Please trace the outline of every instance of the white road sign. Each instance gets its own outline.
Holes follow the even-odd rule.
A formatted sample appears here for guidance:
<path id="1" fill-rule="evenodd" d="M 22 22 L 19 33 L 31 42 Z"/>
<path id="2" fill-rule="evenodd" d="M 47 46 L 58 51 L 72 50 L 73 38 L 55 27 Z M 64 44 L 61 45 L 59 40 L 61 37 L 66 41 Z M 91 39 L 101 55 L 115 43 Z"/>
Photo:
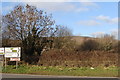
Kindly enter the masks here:
<path id="1" fill-rule="evenodd" d="M 5 57 L 7 58 L 20 57 L 21 55 L 21 48 L 19 47 L 5 47 Z"/>
<path id="2" fill-rule="evenodd" d="M 4 55 L 4 48 L 0 48 L 0 55 Z"/>

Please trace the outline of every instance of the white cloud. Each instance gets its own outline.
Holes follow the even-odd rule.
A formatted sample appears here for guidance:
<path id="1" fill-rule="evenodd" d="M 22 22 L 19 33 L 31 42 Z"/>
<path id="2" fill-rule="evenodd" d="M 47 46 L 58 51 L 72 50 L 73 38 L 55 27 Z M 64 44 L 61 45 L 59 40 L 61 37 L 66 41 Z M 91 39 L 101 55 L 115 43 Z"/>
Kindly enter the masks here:
<path id="1" fill-rule="evenodd" d="M 112 21 L 110 22 L 117 23 L 118 23 L 118 18 L 114 18 L 110 20 Z"/>
<path id="2" fill-rule="evenodd" d="M 113 30 L 110 30 L 111 35 L 116 36 L 114 37 L 118 38 L 118 34 L 120 31 L 120 30 L 116 29 L 111 29 Z"/>
<path id="3" fill-rule="evenodd" d="M 77 12 L 89 11 L 89 9 L 87 8 L 82 8 L 84 7 L 80 8 L 79 8 L 74 11 Z"/>
<path id="4" fill-rule="evenodd" d="M 46 10 L 47 11 L 62 11 L 67 12 L 71 11 L 74 12 L 78 12 L 89 11 L 90 10 L 90 6 L 92 7 L 96 7 L 91 4 L 95 4 L 96 3 L 92 3 L 88 2 L 84 3 L 83 2 L 77 3 L 80 5 L 78 6 L 72 3 L 60 2 L 38 2 L 40 3 L 29 2 L 30 5 L 38 6 L 36 7 L 38 8 L 42 9 L 41 8 Z M 85 6 L 82 5 L 87 5 Z M 27 1 L 26 3 L 28 3 Z M 98 4 L 96 4 L 96 5 L 97 5 Z M 87 6 L 87 7 L 86 8 L 86 6 Z"/>
<path id="5" fill-rule="evenodd" d="M 120 30 L 120 29 L 113 29 L 109 31 L 111 33 L 109 34 L 115 37 L 115 39 L 119 39 L 120 41 L 120 34 L 119 36 Z"/>
<path id="6" fill-rule="evenodd" d="M 81 2 L 81 5 L 85 7 L 89 6 L 94 7 L 98 7 L 98 5 L 94 2 Z"/>
<path id="7" fill-rule="evenodd" d="M 105 33 L 106 32 L 95 32 L 90 34 L 94 37 L 103 37 Z"/>
<path id="8" fill-rule="evenodd" d="M 111 30 L 109 31 L 111 32 L 118 32 L 118 29 L 113 29 Z"/>
<path id="9" fill-rule="evenodd" d="M 88 20 L 84 21 L 81 21 L 77 23 L 83 25 L 88 26 L 95 26 L 100 25 L 100 23 L 94 20 Z"/>
<path id="10" fill-rule="evenodd" d="M 100 16 L 94 17 L 96 18 L 92 20 L 80 21 L 79 20 L 78 24 L 88 26 L 95 26 L 100 25 L 105 23 L 112 24 L 118 24 L 118 18 L 117 17 L 113 18 L 112 18 L 108 16 L 98 15 Z M 101 21 L 103 22 L 100 22 Z"/>
<path id="11" fill-rule="evenodd" d="M 94 37 L 100 37 L 98 38 L 104 37 L 105 34 L 108 34 L 115 37 L 117 40 L 119 35 L 118 34 L 120 31 L 120 30 L 116 29 L 112 29 L 111 31 L 110 29 L 108 33 L 102 32 L 95 32 L 90 34 Z"/>
<path id="12" fill-rule="evenodd" d="M 107 23 L 113 24 L 117 24 L 118 22 L 118 18 L 117 17 L 113 18 L 110 18 L 109 16 L 106 16 L 100 15 L 95 18 L 98 20 L 99 20 L 103 21 Z"/>
<path id="13" fill-rule="evenodd" d="M 29 4 L 35 6 L 40 9 L 42 9 L 49 12 L 59 11 L 68 12 L 80 12 L 89 11 L 91 9 L 90 6 L 92 7 L 96 7 L 92 5 L 94 4 L 95 6 L 95 4 L 98 5 L 96 3 L 88 2 L 78 2 L 79 6 L 73 3 L 68 3 L 63 1 L 65 0 L 63 0 L 60 2 L 40 2 L 39 0 L 35 0 L 35 2 L 34 2 L 27 0 L 26 1 L 25 3 L 23 0 L 20 1 L 24 4 Z M 11 8 L 15 7 L 12 5 L 8 5 L 10 6 L 3 7 L 3 10 L 7 11 L 11 10 Z"/>
<path id="14" fill-rule="evenodd" d="M 33 3 L 27 3 L 34 6 L 35 6 L 40 9 L 44 9 L 46 11 L 71 11 L 75 9 L 75 6 L 71 4 L 64 3 L 58 2 L 59 3 L 55 2 L 47 2 L 35 3 L 31 2 Z"/>

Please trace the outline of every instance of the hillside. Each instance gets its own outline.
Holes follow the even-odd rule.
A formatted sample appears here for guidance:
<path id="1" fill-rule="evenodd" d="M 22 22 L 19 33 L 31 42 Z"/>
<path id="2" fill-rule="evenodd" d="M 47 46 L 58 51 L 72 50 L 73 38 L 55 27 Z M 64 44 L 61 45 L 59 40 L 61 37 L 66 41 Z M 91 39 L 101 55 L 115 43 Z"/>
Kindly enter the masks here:
<path id="1" fill-rule="evenodd" d="M 73 35 L 72 40 L 75 40 L 77 43 L 78 44 L 84 43 L 82 42 L 90 39 L 92 39 L 93 40 L 97 38 L 90 37 L 78 36 L 74 36 Z"/>

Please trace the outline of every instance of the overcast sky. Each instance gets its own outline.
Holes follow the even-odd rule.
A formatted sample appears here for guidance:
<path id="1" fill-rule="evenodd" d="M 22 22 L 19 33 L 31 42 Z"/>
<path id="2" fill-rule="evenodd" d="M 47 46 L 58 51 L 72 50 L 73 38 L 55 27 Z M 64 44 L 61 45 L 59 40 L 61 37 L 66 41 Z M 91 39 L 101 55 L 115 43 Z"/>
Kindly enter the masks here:
<path id="1" fill-rule="evenodd" d="M 25 4 L 27 3 L 31 5 L 36 6 L 40 11 L 41 9 L 45 11 L 49 14 L 51 14 L 52 13 L 54 21 L 55 19 L 57 24 L 63 25 L 68 27 L 72 30 L 74 35 L 79 36 L 92 36 L 96 34 L 98 35 L 101 34 L 108 33 L 108 34 L 112 33 L 116 34 L 118 30 L 118 2 L 63 2 L 30 2 L 12 2 L 8 1 L 10 2 L 4 2 L 2 4 L 2 14 L 4 15 L 11 11 L 15 5 L 20 4 Z"/>

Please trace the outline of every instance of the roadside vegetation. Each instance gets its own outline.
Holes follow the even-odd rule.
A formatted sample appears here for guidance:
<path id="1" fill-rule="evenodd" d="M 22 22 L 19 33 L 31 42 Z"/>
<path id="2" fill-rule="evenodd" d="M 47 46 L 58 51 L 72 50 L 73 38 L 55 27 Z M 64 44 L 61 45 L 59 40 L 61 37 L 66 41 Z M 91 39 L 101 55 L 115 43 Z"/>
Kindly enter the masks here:
<path id="1" fill-rule="evenodd" d="M 85 37 L 75 36 L 73 35 L 71 29 L 65 26 L 61 25 L 57 25 L 53 19 L 51 13 L 50 15 L 45 12 L 41 10 L 38 10 L 36 7 L 28 5 L 17 5 L 11 12 L 7 14 L 2 16 L 4 26 L 3 30 L 2 41 L 2 46 L 5 47 L 18 47 L 18 46 L 22 48 L 22 55 L 20 63 L 19 61 L 19 65 L 18 69 L 15 69 L 14 62 L 10 62 L 8 58 L 7 61 L 7 66 L 5 70 L 3 67 L 3 72 L 6 73 L 21 73 L 32 74 L 53 75 L 62 75 L 83 76 L 105 76 L 116 77 L 118 74 L 118 54 L 120 41 L 115 38 L 116 37 L 111 34 L 106 34 L 101 37 L 94 38 L 90 37 Z M 77 40 L 73 38 L 77 37 Z"/>
<path id="2" fill-rule="evenodd" d="M 50 66 L 48 67 L 44 66 L 28 65 L 20 65 L 16 70 L 15 66 L 11 65 L 10 65 L 5 68 L 7 69 L 3 69 L 3 73 L 13 73 L 17 74 L 15 73 L 20 74 L 29 74 L 44 75 L 57 75 L 66 76 L 64 75 L 69 76 L 86 76 L 101 77 L 99 76 L 106 77 L 118 77 L 118 71 L 117 67 L 113 66 L 111 66 L 107 68 L 101 67 L 102 66 L 93 68 L 91 67 L 79 67 L 81 68 L 75 67 L 69 67 L 55 66 L 56 67 Z"/>

